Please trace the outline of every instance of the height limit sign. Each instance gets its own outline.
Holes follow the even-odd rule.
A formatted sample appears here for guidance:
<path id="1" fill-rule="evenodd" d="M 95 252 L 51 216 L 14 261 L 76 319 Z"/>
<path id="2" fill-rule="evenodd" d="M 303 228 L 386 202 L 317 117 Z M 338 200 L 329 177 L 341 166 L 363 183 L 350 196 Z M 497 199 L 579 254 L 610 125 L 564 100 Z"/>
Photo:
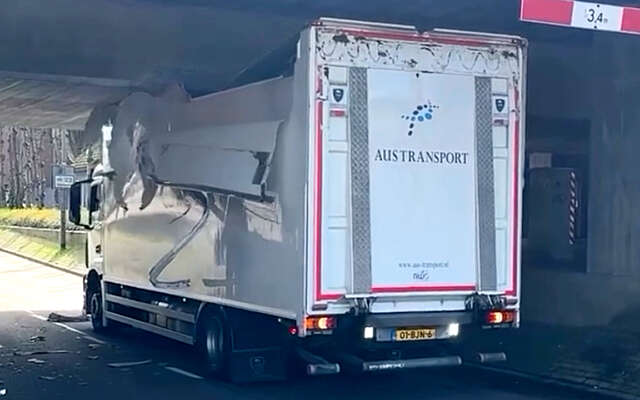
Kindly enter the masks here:
<path id="1" fill-rule="evenodd" d="M 566 26 L 585 29 L 609 31 L 636 34 L 640 34 L 640 8 L 616 6 L 612 5 L 570 0 L 521 0 L 521 12 L 520 19 L 524 21 Z"/>

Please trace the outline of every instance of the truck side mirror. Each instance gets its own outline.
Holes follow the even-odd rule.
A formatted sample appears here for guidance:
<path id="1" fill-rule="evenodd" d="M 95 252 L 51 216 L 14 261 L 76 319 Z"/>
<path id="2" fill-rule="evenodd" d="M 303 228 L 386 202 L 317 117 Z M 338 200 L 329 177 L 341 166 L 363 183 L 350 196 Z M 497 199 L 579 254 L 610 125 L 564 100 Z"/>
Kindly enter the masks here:
<path id="1" fill-rule="evenodd" d="M 82 195 L 83 189 L 82 191 L 83 186 L 90 182 L 84 181 L 79 181 L 72 185 L 69 190 L 69 203 L 68 205 L 69 221 L 78 226 L 81 226 L 87 229 L 91 229 L 91 218 L 89 209 L 83 206 Z"/>
<path id="2" fill-rule="evenodd" d="M 99 210 L 100 209 L 100 205 L 98 195 L 99 186 L 95 185 L 92 185 L 90 190 L 89 205 L 89 222 L 92 223 L 92 213 Z"/>

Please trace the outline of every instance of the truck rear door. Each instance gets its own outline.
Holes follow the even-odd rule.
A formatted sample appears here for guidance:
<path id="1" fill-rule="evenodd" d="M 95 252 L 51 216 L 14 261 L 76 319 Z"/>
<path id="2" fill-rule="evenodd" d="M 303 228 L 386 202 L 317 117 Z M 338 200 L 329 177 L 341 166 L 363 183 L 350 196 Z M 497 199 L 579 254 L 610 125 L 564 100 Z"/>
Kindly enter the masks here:
<path id="1" fill-rule="evenodd" d="M 464 307 L 464 297 L 474 292 L 516 295 L 518 268 L 520 138 L 518 100 L 522 74 L 520 48 L 510 43 L 475 40 L 461 35 L 426 36 L 413 33 L 350 27 L 337 28 L 318 28 L 316 35 L 316 65 L 317 77 L 314 142 L 313 257 L 311 303 L 335 302 L 335 307 L 349 299 L 376 297 L 373 312 L 459 309 Z"/>

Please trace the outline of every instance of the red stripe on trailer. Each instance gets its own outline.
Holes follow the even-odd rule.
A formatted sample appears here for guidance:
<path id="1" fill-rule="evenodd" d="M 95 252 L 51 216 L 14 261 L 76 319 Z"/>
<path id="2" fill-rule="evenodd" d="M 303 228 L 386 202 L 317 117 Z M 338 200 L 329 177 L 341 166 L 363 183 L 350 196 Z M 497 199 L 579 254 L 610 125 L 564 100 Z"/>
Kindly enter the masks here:
<path id="1" fill-rule="evenodd" d="M 315 176 L 315 208 L 314 219 L 315 251 L 314 257 L 315 267 L 316 300 L 320 300 L 337 299 L 342 295 L 333 293 L 322 293 L 322 275 L 321 269 L 322 261 L 322 173 L 323 165 L 322 161 L 323 149 L 322 126 L 323 110 L 323 105 L 321 101 L 316 101 L 316 142 L 315 147 L 316 151 Z"/>
<path id="2" fill-rule="evenodd" d="M 315 171 L 314 226 L 314 246 L 315 296 L 316 300 L 325 300 L 341 298 L 342 294 L 338 293 L 322 293 L 322 272 L 321 268 L 322 264 L 322 185 L 323 161 L 322 163 L 323 151 L 322 124 L 323 114 L 323 103 L 320 101 L 316 101 L 315 130 Z M 318 93 L 322 91 L 322 80 L 318 72 L 316 84 L 316 89 Z"/>
<path id="3" fill-rule="evenodd" d="M 445 284 L 443 285 L 434 285 L 418 286 L 414 285 L 398 286 L 372 286 L 371 290 L 373 293 L 392 292 L 414 292 L 419 291 L 423 292 L 428 291 L 472 291 L 476 289 L 476 286 L 472 284 L 466 285 L 449 285 Z"/>
<path id="4" fill-rule="evenodd" d="M 622 31 L 629 32 L 640 33 L 640 8 L 634 8 L 624 7 L 623 10 L 623 14 L 621 28 Z"/>
<path id="5" fill-rule="evenodd" d="M 517 291 L 518 258 L 519 226 L 519 158 L 520 154 L 519 133 L 520 124 L 519 115 L 517 114 L 514 125 L 514 136 L 513 145 L 514 149 L 513 154 L 514 159 L 513 180 L 513 200 L 512 207 L 513 207 L 512 216 L 512 284 L 510 289 L 505 292 L 508 295 L 516 295 Z M 519 104 L 519 91 L 515 87 L 514 92 L 515 109 L 518 110 Z"/>
<path id="6" fill-rule="evenodd" d="M 520 20 L 543 22 L 554 24 L 569 25 L 571 24 L 573 8 L 573 1 L 565 0 L 522 0 Z"/>
<path id="7" fill-rule="evenodd" d="M 320 101 L 316 101 L 316 113 L 315 120 L 316 124 L 315 135 L 315 181 L 314 192 L 315 196 L 314 201 L 314 257 L 315 276 L 316 298 L 319 299 L 322 297 L 321 288 L 321 261 L 322 263 L 321 248 L 322 244 L 321 237 L 322 221 L 321 223 L 322 213 L 321 205 L 322 199 L 322 138 L 321 134 L 322 104 Z"/>

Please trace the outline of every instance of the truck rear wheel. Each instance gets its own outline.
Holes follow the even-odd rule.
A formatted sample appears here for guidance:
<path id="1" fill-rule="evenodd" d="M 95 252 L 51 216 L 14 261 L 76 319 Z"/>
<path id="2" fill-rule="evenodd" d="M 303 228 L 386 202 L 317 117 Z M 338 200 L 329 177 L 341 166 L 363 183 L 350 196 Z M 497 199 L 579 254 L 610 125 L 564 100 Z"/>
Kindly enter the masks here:
<path id="1" fill-rule="evenodd" d="M 228 337 L 223 319 L 218 315 L 211 312 L 207 312 L 200 316 L 197 328 L 196 346 L 203 371 L 206 375 L 225 377 L 228 368 Z"/>

